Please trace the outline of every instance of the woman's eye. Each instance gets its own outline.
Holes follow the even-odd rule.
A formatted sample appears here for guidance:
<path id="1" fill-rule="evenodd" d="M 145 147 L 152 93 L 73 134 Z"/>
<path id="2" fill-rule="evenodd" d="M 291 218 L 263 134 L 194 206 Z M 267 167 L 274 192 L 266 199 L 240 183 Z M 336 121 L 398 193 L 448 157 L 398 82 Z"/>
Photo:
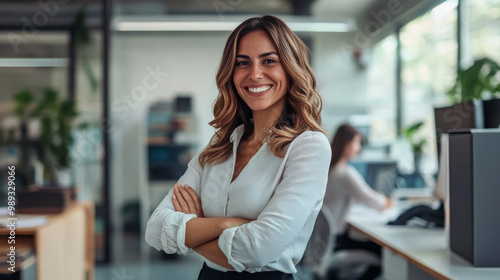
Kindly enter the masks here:
<path id="1" fill-rule="evenodd" d="M 237 61 L 236 64 L 236 66 L 239 66 L 248 65 L 248 62 L 246 61 Z"/>
<path id="2" fill-rule="evenodd" d="M 273 59 L 265 59 L 264 62 L 264 64 L 269 64 L 277 62 Z"/>

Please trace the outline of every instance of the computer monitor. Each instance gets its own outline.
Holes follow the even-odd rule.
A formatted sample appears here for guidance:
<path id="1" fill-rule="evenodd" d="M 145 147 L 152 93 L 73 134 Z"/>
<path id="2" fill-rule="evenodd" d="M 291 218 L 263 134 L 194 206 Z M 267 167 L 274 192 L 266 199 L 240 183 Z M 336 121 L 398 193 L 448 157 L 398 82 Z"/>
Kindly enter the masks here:
<path id="1" fill-rule="evenodd" d="M 474 100 L 468 100 L 468 101 L 458 104 L 452 106 L 434 109 L 436 136 L 436 140 L 438 155 L 441 153 L 441 144 L 440 142 L 442 133 L 447 133 L 452 129 L 475 128 L 484 128 L 484 123 L 483 102 Z"/>
<path id="2" fill-rule="evenodd" d="M 358 172 L 362 175 L 367 183 L 371 188 L 388 196 L 390 196 L 394 190 L 396 186 L 396 182 L 398 175 L 397 162 L 393 160 L 356 160 L 349 163 L 356 168 Z"/>

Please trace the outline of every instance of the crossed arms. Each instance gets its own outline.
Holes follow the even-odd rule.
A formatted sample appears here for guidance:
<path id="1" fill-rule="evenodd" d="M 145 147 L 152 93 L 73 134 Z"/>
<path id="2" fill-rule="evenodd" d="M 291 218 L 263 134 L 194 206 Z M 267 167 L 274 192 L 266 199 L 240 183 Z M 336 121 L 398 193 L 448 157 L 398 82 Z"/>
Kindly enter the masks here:
<path id="1" fill-rule="evenodd" d="M 321 205 L 325 191 L 331 152 L 327 137 L 318 132 L 308 132 L 298 137 L 289 148 L 282 171 L 278 172 L 281 178 L 278 184 L 273 190 L 272 196 L 256 220 L 251 221 L 241 218 L 210 218 L 204 217 L 200 199 L 201 194 L 200 186 L 203 182 L 201 168 L 196 157 L 192 159 L 185 174 L 179 179 L 179 183 L 163 200 L 149 219 L 145 237 L 147 243 L 158 250 L 162 249 L 169 254 L 175 253 L 186 254 L 192 249 L 214 263 L 227 268 L 242 271 L 257 272 L 268 264 L 279 261 L 284 251 L 298 239 L 305 239 L 308 230 L 312 230 L 312 226 Z"/>
<path id="2" fill-rule="evenodd" d="M 227 258 L 219 247 L 218 242 L 219 237 L 225 229 L 242 225 L 251 222 L 251 220 L 240 218 L 206 218 L 204 217 L 200 198 L 192 188 L 187 185 L 182 186 L 179 184 L 174 184 L 174 193 L 172 197 L 172 202 L 176 211 L 188 214 L 194 214 L 198 217 L 192 219 L 186 223 L 185 245 L 209 260 L 217 264 L 230 269 L 235 269 L 229 263 Z"/>

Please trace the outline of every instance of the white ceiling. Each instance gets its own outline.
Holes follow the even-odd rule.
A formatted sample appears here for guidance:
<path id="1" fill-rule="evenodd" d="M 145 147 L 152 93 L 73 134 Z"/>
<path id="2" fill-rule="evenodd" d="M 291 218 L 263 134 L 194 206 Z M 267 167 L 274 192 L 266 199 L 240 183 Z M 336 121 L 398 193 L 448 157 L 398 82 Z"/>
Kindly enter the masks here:
<path id="1" fill-rule="evenodd" d="M 292 14 L 292 0 L 233 0 L 229 1 L 223 0 L 206 1 L 192 0 L 113 0 L 114 9 L 117 14 L 134 14 L 138 15 L 165 14 L 189 14 L 193 15 L 200 14 L 222 14 L 226 15 L 237 14 L 262 14 L 267 13 L 281 15 Z M 352 18 L 356 20 L 363 14 L 365 14 L 372 5 L 379 0 L 293 0 L 298 3 L 302 2 L 306 3 L 309 1 L 313 3 L 312 10 L 312 15 L 323 18 Z M 40 10 L 39 1 L 35 0 L 20 0 L 16 1 L 6 0 L 0 0 L 0 18 L 13 17 L 18 20 L 24 15 L 30 17 L 36 12 Z M 87 17 L 100 16 L 101 0 L 72 0 L 65 5 L 60 7 L 57 17 L 72 17 L 81 6 L 86 2 L 87 12 Z"/>
<path id="2" fill-rule="evenodd" d="M 327 0 L 316 0 L 312 8 L 312 12 L 314 16 L 321 17 L 348 17 L 352 18 L 357 19 L 363 14 L 367 12 L 373 4 L 379 1 L 379 0 Z"/>

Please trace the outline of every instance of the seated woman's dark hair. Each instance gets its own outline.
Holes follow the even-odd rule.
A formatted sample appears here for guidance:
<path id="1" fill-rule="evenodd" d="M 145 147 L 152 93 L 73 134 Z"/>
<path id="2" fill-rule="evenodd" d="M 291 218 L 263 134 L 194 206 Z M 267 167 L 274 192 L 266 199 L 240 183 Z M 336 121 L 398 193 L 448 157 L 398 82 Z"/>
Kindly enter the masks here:
<path id="1" fill-rule="evenodd" d="M 348 123 L 344 123 L 338 127 L 331 144 L 332 153 L 332 157 L 330 165 L 330 169 L 334 167 L 338 163 L 341 158 L 348 143 L 352 141 L 356 135 L 361 135 L 359 131 Z"/>

